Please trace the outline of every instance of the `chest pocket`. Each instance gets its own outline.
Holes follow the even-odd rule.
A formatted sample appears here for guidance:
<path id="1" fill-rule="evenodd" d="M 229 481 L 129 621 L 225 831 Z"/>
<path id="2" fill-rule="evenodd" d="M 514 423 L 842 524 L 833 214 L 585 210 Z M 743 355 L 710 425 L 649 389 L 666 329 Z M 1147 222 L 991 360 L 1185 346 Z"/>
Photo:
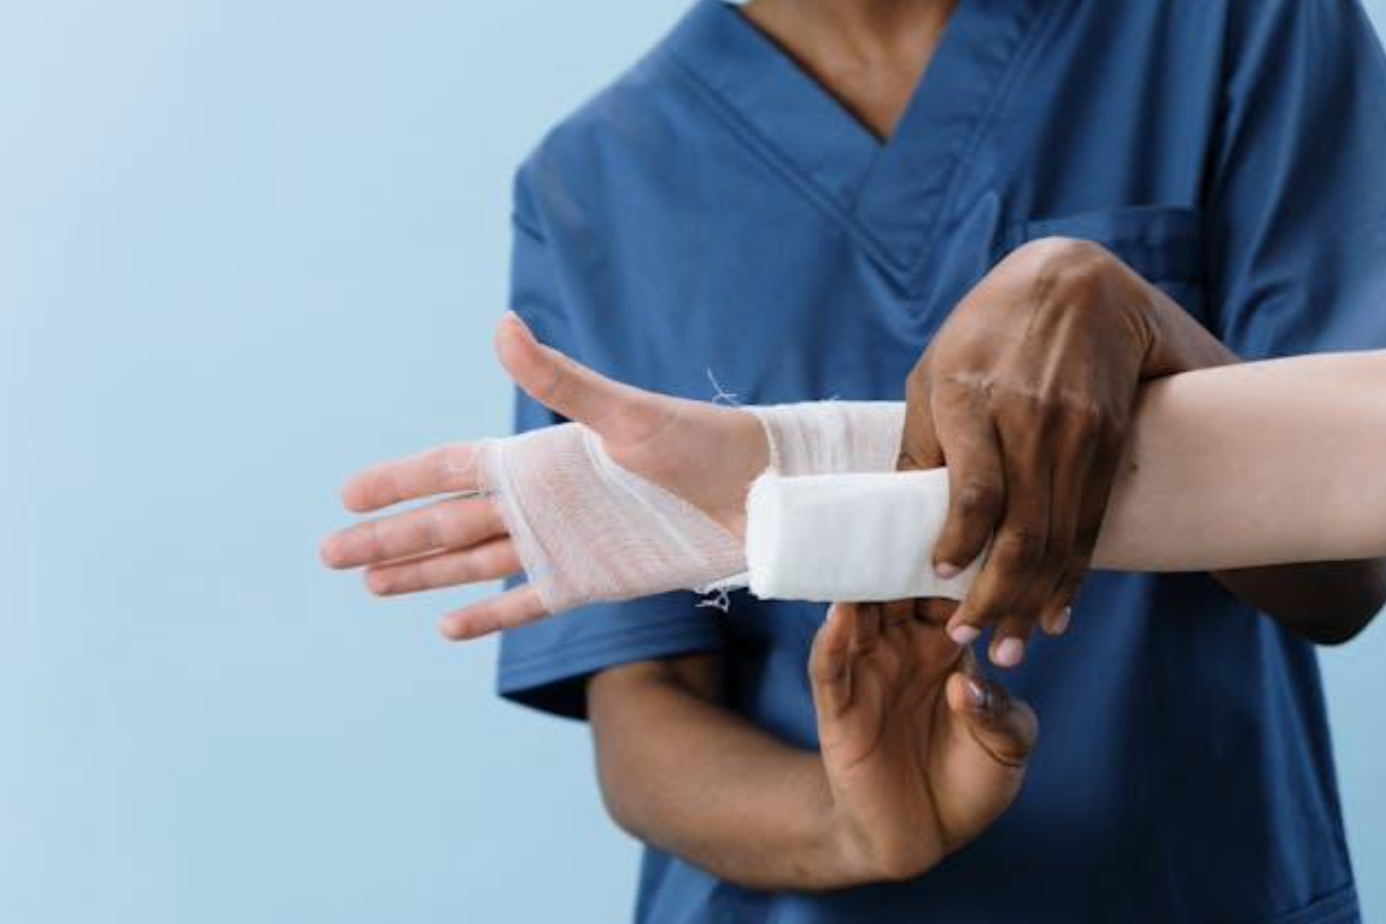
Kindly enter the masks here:
<path id="1" fill-rule="evenodd" d="M 1149 206 L 1089 212 L 1056 218 L 1027 221 L 1014 226 L 1009 236 L 1012 247 L 1040 238 L 1057 236 L 1090 241 L 1102 245 L 1148 281 L 1157 286 L 1207 327 L 1210 321 L 1206 304 L 1205 265 L 1200 212 L 1193 208 Z"/>

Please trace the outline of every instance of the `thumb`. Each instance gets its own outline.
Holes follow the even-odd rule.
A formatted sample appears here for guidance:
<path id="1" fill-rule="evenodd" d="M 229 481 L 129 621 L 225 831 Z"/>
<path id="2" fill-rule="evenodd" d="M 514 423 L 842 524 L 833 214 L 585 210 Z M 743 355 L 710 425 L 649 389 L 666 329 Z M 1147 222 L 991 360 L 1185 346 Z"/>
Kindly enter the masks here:
<path id="1" fill-rule="evenodd" d="M 850 646 L 857 631 L 858 615 L 857 605 L 848 603 L 835 603 L 829 610 L 825 621 L 814 638 L 809 659 L 809 674 L 816 711 L 820 719 L 835 716 L 850 703 L 851 695 L 851 669 Z"/>
<path id="2" fill-rule="evenodd" d="M 1023 767 L 1038 739 L 1038 720 L 1033 710 L 1023 701 L 1013 699 L 1001 685 L 981 677 L 956 671 L 947 681 L 946 697 L 949 708 L 961 717 L 976 743 L 998 763 L 1013 768 Z"/>
<path id="3" fill-rule="evenodd" d="M 497 328 L 494 340 L 495 350 L 502 365 L 518 387 L 541 404 L 569 420 L 586 425 L 603 436 L 603 424 L 643 393 L 605 377 L 555 349 L 541 344 L 517 314 L 507 311 Z"/>

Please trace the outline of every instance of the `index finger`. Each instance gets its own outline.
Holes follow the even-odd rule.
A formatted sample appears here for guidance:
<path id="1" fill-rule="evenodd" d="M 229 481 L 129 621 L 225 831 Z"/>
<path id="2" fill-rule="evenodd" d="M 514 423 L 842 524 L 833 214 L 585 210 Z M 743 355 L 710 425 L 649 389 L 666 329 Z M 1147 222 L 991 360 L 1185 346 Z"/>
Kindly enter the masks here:
<path id="1" fill-rule="evenodd" d="M 455 443 L 442 446 L 411 456 L 378 464 L 359 473 L 348 480 L 341 491 L 342 502 L 350 512 L 367 513 L 398 503 L 443 493 L 463 493 L 481 490 L 480 445 L 473 443 Z"/>

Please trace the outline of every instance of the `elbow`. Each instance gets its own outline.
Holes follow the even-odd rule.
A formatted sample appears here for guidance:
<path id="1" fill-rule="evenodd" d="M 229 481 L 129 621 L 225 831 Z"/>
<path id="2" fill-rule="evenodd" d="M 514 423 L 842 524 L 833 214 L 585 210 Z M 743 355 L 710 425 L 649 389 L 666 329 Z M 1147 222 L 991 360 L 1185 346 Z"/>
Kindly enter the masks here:
<path id="1" fill-rule="evenodd" d="M 641 808 L 641 800 L 635 796 L 635 787 L 623 784 L 620 773 L 615 767 L 605 766 L 598 760 L 598 781 L 603 804 L 609 818 L 625 834 L 644 843 L 650 843 L 650 831 Z"/>
<path id="2" fill-rule="evenodd" d="M 1328 647 L 1343 645 L 1355 639 L 1386 607 L 1386 559 L 1362 563 L 1353 580 L 1341 588 L 1341 592 L 1327 609 L 1331 612 L 1328 617 L 1299 627 L 1300 634 L 1315 644 Z"/>
<path id="3" fill-rule="evenodd" d="M 1304 638 L 1316 645 L 1323 647 L 1334 647 L 1346 644 L 1356 638 L 1371 621 L 1371 616 L 1364 619 L 1344 620 L 1329 624 L 1301 627 L 1299 631 Z"/>

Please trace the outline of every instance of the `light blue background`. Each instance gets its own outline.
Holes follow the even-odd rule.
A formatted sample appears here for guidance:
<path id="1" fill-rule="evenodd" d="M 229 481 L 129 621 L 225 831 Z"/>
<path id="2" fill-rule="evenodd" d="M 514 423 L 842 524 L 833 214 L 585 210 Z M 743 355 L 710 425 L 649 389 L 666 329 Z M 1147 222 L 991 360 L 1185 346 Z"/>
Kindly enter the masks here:
<path id="1" fill-rule="evenodd" d="M 314 555 L 320 534 L 341 522 L 334 487 L 356 466 L 454 438 L 502 432 L 508 419 L 508 392 L 489 354 L 489 328 L 505 302 L 510 172 L 543 129 L 630 63 L 677 15 L 683 0 L 300 2 L 289 0 L 0 0 L 0 640 L 0 921 L 17 924 L 625 920 L 637 851 L 603 817 L 583 728 L 506 706 L 491 695 L 493 643 L 448 646 L 433 633 L 433 618 L 461 597 L 373 602 L 351 578 L 324 573 Z M 1386 722 L 1386 630 L 1379 625 L 1351 647 L 1324 655 L 1351 839 L 1368 917 L 1386 915 Z"/>

